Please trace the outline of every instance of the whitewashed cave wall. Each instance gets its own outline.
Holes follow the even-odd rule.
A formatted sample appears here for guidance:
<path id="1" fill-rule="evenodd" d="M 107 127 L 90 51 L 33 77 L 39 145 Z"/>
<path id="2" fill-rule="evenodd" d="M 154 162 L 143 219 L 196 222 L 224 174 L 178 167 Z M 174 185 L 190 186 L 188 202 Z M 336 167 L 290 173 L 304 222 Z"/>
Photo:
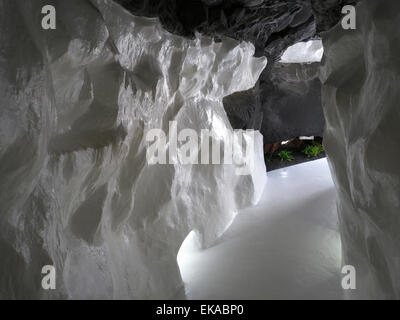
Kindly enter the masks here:
<path id="1" fill-rule="evenodd" d="M 347 291 L 350 297 L 361 298 L 400 298 L 400 126 L 400 86 L 400 2 L 396 0 L 363 0 L 357 8 L 357 30 L 343 30 L 340 24 L 323 36 L 325 53 L 321 73 L 321 79 L 324 83 L 322 92 L 324 111 L 327 123 L 324 142 L 339 195 L 338 205 L 344 264 L 353 265 L 356 269 L 356 290 Z"/>
<path id="2" fill-rule="evenodd" d="M 152 128 L 162 128 L 167 131 L 169 120 L 178 121 L 178 128 L 210 129 L 221 142 L 232 130 L 222 104 L 223 97 L 234 92 L 251 88 L 266 65 L 266 58 L 254 58 L 254 45 L 226 39 L 217 44 L 206 38 L 188 40 L 164 31 L 157 19 L 137 18 L 109 0 L 42 1 L 2 0 L 0 6 L 0 298 L 170 298 L 182 285 L 176 255 L 183 240 L 191 230 L 196 230 L 203 245 L 207 246 L 226 229 L 239 209 L 256 203 L 261 194 L 266 178 L 261 134 L 255 136 L 255 168 L 251 175 L 240 176 L 235 173 L 235 165 L 147 165 L 145 134 Z M 45 291 L 41 288 L 41 267 L 53 263 L 57 271 L 57 290 Z M 57 30 L 41 30 L 41 7 L 46 4 L 54 5 L 57 11 Z"/>

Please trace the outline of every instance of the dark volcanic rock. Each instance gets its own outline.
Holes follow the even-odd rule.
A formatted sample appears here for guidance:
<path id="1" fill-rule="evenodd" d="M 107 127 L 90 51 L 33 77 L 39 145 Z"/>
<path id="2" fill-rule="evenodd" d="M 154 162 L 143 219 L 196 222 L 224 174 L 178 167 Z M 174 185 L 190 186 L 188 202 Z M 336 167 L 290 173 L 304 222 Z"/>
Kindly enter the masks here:
<path id="1" fill-rule="evenodd" d="M 311 0 L 311 2 L 316 22 L 317 26 L 317 32 L 327 31 L 337 24 L 342 17 L 341 10 L 345 5 L 354 5 L 360 0 Z"/>
<path id="2" fill-rule="evenodd" d="M 264 91 L 262 95 L 266 97 L 263 102 L 262 110 L 267 116 L 264 117 L 262 122 L 261 131 L 264 136 L 264 143 L 269 143 L 291 139 L 302 135 L 311 136 L 322 136 L 325 122 L 321 105 L 321 84 L 318 78 L 319 63 L 305 64 L 284 64 L 276 63 L 271 73 L 271 83 L 274 84 Z"/>
<path id="3" fill-rule="evenodd" d="M 136 15 L 151 16 L 157 16 L 168 31 L 185 36 L 193 36 L 197 32 L 217 38 L 225 36 L 240 40 L 251 41 L 255 46 L 257 56 L 264 55 L 274 60 L 290 45 L 314 36 L 316 30 L 310 0 L 292 0 L 288 1 L 266 0 L 144 0 L 114 0 Z"/>
<path id="4" fill-rule="evenodd" d="M 276 63 L 269 74 L 264 74 L 260 80 L 260 85 L 251 90 L 234 94 L 224 99 L 224 105 L 233 127 L 238 128 L 258 128 L 264 136 L 264 143 L 272 143 L 291 139 L 302 135 L 311 136 L 322 136 L 325 123 L 321 106 L 321 85 L 318 75 L 319 63 L 305 64 L 290 64 Z M 263 79 L 267 75 L 267 79 Z"/>

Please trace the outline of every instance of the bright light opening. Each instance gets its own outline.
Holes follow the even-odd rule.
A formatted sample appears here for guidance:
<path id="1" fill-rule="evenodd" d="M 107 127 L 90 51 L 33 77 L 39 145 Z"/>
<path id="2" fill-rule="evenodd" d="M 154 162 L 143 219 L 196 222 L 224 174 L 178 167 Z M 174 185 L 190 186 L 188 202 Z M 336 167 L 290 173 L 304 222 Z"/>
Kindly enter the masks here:
<path id="1" fill-rule="evenodd" d="M 287 49 L 282 56 L 280 62 L 283 63 L 302 63 L 321 62 L 324 50 L 323 49 L 322 40 L 311 40 L 306 42 L 300 42 L 288 48 Z"/>

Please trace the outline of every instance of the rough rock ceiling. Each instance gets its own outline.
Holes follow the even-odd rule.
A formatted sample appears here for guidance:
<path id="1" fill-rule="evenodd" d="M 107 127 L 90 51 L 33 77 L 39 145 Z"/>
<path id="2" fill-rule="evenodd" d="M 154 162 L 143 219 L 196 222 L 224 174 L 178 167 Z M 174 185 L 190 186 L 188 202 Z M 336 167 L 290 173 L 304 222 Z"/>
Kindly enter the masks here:
<path id="1" fill-rule="evenodd" d="M 276 58 L 290 45 L 316 36 L 317 32 L 328 30 L 339 21 L 341 8 L 347 4 L 354 4 L 359 0 L 228 0 L 114 0 L 136 15 L 143 16 L 159 17 L 165 29 L 173 33 L 185 36 L 192 36 L 197 32 L 217 37 L 226 36 L 240 40 L 252 41 L 256 48 L 256 55 L 264 55 L 270 58 Z"/>
<path id="2" fill-rule="evenodd" d="M 185 36 L 193 36 L 195 32 L 198 32 L 216 37 L 226 36 L 240 40 L 252 41 L 256 48 L 256 55 L 264 55 L 270 58 L 276 58 L 290 44 L 312 37 L 316 31 L 314 19 L 312 13 L 310 0 L 280 1 L 269 0 L 265 1 L 224 0 L 115 0 L 136 15 L 153 16 L 158 16 L 166 29 L 171 32 Z"/>

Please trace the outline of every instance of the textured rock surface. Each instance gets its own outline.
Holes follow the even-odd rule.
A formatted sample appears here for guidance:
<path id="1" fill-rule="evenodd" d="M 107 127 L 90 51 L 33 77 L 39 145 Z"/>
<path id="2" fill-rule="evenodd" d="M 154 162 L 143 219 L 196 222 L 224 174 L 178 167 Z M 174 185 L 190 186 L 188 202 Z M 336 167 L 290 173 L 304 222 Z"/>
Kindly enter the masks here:
<path id="1" fill-rule="evenodd" d="M 176 260 L 178 249 L 188 233 L 195 229 L 205 247 L 225 230 L 239 209 L 256 203 L 261 194 L 266 177 L 262 153 L 262 136 L 255 135 L 255 170 L 252 175 L 238 176 L 233 165 L 147 165 L 145 134 L 152 128 L 162 128 L 167 131 L 169 120 L 178 121 L 178 128 L 209 129 L 221 140 L 233 131 L 222 106 L 222 98 L 236 91 L 251 89 L 266 64 L 265 58 L 253 58 L 254 48 L 251 44 L 227 40 L 217 43 L 205 38 L 190 40 L 167 33 L 156 19 L 136 18 L 109 0 L 41 1 L 0 1 L 0 105 L 0 298 L 167 298 L 173 296 L 182 283 Z M 45 31 L 40 28 L 41 6 L 51 4 L 57 8 L 57 30 Z M 54 264 L 57 271 L 57 290 L 43 291 L 41 287 L 41 267 L 46 264 Z"/>
<path id="2" fill-rule="evenodd" d="M 347 4 L 354 4 L 357 0 L 202 0 L 115 0 L 123 5 L 132 12 L 139 15 L 160 17 L 162 24 L 171 32 L 191 37 L 197 32 L 215 37 L 228 36 L 236 39 L 250 41 L 256 46 L 256 56 L 266 56 L 269 62 L 254 90 L 237 93 L 233 96 L 224 100 L 224 105 L 230 120 L 234 128 L 252 128 L 259 129 L 263 135 L 265 143 L 271 143 L 302 135 L 322 135 L 324 124 L 320 99 L 318 80 L 311 79 L 304 94 L 298 90 L 295 96 L 292 91 L 282 90 L 281 86 L 282 82 L 275 83 L 273 79 L 274 65 L 286 49 L 295 43 L 317 37 L 320 31 L 328 30 L 340 20 L 342 7 Z M 299 119 L 298 124 L 294 126 L 293 119 Z M 300 102 L 299 107 L 295 107 L 296 99 Z M 287 86 L 293 86 L 293 82 Z"/>
<path id="3" fill-rule="evenodd" d="M 324 36 L 325 59 L 321 74 L 323 84 L 323 102 L 327 125 L 324 141 L 340 200 L 338 205 L 344 264 L 355 265 L 357 278 L 357 290 L 349 290 L 348 295 L 359 298 L 400 298 L 400 173 L 399 158 L 400 152 L 399 107 L 400 93 L 398 86 L 400 79 L 400 34 L 398 24 L 400 20 L 400 2 L 396 0 L 381 1 L 375 0 L 364 0 L 357 6 L 357 29 L 345 31 L 339 25 Z"/>
<path id="4" fill-rule="evenodd" d="M 236 39 L 250 41 L 255 45 L 257 56 L 266 56 L 271 61 L 278 58 L 286 47 L 298 41 L 309 38 L 315 34 L 315 23 L 312 13 L 310 0 L 277 0 L 196 0 L 115 0 L 137 15 L 152 16 L 158 16 L 165 28 L 171 32 L 186 36 L 193 36 L 195 32 L 198 32 L 216 37 L 226 36 Z"/>
<path id="5" fill-rule="evenodd" d="M 316 22 L 318 32 L 326 31 L 330 29 L 336 25 L 342 16 L 341 12 L 342 8 L 346 5 L 356 5 L 359 0 L 311 0 L 311 3 Z"/>
<path id="6" fill-rule="evenodd" d="M 280 89 L 280 83 L 274 83 L 271 79 L 271 74 L 275 61 L 278 61 L 281 55 L 287 47 L 299 41 L 307 40 L 316 35 L 315 21 L 312 12 L 310 0 L 283 1 L 269 0 L 262 1 L 230 0 L 213 1 L 171 0 L 115 0 L 137 15 L 158 16 L 165 27 L 171 32 L 190 37 L 196 32 L 212 36 L 217 39 L 224 36 L 252 42 L 256 49 L 256 56 L 267 56 L 269 63 L 255 89 L 245 92 L 239 92 L 224 100 L 225 109 L 234 128 L 249 128 L 260 129 L 266 143 L 283 140 L 288 134 L 288 129 L 293 123 L 292 119 L 300 117 L 303 128 L 305 122 L 308 126 L 307 118 L 302 118 L 303 111 L 297 112 L 286 119 L 288 109 L 295 110 L 293 106 L 280 111 L 280 108 L 293 98 L 292 93 L 285 97 L 286 91 Z M 319 111 L 314 118 L 313 123 L 318 122 L 321 128 L 323 125 L 322 110 L 320 102 L 313 107 Z M 304 96 L 301 92 L 297 91 L 296 98 L 303 100 L 309 99 L 313 91 L 307 91 Z M 313 130 L 292 130 L 293 137 Z M 319 94 L 312 100 L 318 100 Z"/>

